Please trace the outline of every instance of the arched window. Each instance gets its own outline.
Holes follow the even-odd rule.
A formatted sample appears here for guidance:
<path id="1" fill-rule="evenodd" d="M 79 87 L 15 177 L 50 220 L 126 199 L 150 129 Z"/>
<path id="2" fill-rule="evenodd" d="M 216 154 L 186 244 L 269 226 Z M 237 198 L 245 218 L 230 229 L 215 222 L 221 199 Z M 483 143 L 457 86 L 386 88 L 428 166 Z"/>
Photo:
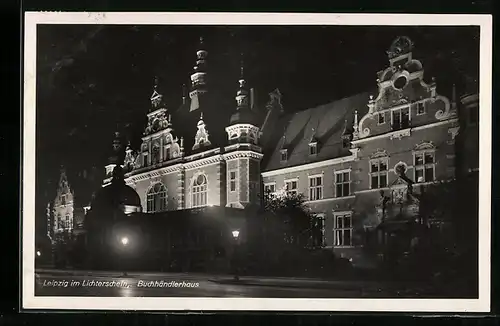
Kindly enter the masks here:
<path id="1" fill-rule="evenodd" d="M 205 175 L 201 174 L 200 174 L 193 180 L 192 189 L 192 207 L 199 207 L 206 206 L 207 204 L 207 180 Z"/>
<path id="2" fill-rule="evenodd" d="M 161 183 L 155 183 L 147 193 L 147 212 L 161 212 L 166 210 L 167 204 L 167 190 L 165 186 Z"/>

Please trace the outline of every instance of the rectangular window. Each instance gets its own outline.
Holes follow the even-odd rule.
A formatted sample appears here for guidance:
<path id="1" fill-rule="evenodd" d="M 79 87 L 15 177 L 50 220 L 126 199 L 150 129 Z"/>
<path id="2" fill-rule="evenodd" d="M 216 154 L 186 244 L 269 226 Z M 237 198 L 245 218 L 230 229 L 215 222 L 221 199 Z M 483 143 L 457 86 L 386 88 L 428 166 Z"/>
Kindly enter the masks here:
<path id="1" fill-rule="evenodd" d="M 169 160 L 171 157 L 171 151 L 170 147 L 166 147 L 165 151 L 165 155 L 164 159 L 167 160 Z"/>
<path id="2" fill-rule="evenodd" d="M 352 234 L 353 230 L 352 225 L 352 213 L 346 213 L 342 214 L 335 214 L 334 219 L 334 247 L 348 247 L 352 246 Z"/>
<path id="3" fill-rule="evenodd" d="M 61 205 L 66 205 L 66 195 L 64 194 L 62 195 L 61 196 Z"/>
<path id="4" fill-rule="evenodd" d="M 425 114 L 425 104 L 424 102 L 420 102 L 418 103 L 417 104 L 417 115 L 420 115 Z"/>
<path id="5" fill-rule="evenodd" d="M 146 152 L 144 153 L 143 154 L 143 160 L 142 164 L 143 166 L 147 166 L 148 164 L 148 153 Z"/>
<path id="6" fill-rule="evenodd" d="M 286 186 L 286 190 L 287 194 L 295 194 L 295 196 L 298 192 L 298 181 L 296 180 L 289 180 L 285 181 Z"/>
<path id="7" fill-rule="evenodd" d="M 281 154 L 281 158 L 280 158 L 282 162 L 288 161 L 287 160 L 287 152 L 286 150 L 282 150 L 280 154 Z"/>
<path id="8" fill-rule="evenodd" d="M 381 124 L 385 124 L 385 114 L 383 111 L 382 113 L 378 113 L 378 122 L 379 126 Z"/>
<path id="9" fill-rule="evenodd" d="M 398 130 L 405 129 L 409 127 L 409 108 L 405 107 L 407 108 L 403 108 L 397 109 L 392 111 L 392 130 Z"/>
<path id="10" fill-rule="evenodd" d="M 270 184 L 265 184 L 264 186 L 264 190 L 265 194 L 274 194 L 276 191 L 276 187 L 275 183 L 268 183 Z"/>
<path id="11" fill-rule="evenodd" d="M 229 175 L 230 177 L 230 190 L 231 192 L 236 191 L 236 171 L 230 171 Z"/>
<path id="12" fill-rule="evenodd" d="M 317 153 L 317 145 L 316 143 L 313 143 L 309 144 L 309 154 L 312 155 L 316 155 Z"/>
<path id="13" fill-rule="evenodd" d="M 313 177 L 309 177 L 309 200 L 313 201 L 315 200 L 319 200 L 323 198 L 323 177 L 321 176 L 311 176 Z"/>
<path id="14" fill-rule="evenodd" d="M 336 197 L 342 197 L 349 196 L 350 194 L 350 172 L 348 171 L 341 171 L 335 173 L 335 179 Z"/>
<path id="15" fill-rule="evenodd" d="M 419 183 L 424 182 L 430 182 L 435 180 L 435 151 L 427 151 L 423 152 L 414 153 L 414 161 L 415 181 Z"/>
<path id="16" fill-rule="evenodd" d="M 387 169 L 388 163 L 388 158 L 383 158 L 381 159 L 377 159 L 370 162 L 371 189 L 383 188 L 387 186 L 388 182 L 387 177 L 388 167 Z"/>

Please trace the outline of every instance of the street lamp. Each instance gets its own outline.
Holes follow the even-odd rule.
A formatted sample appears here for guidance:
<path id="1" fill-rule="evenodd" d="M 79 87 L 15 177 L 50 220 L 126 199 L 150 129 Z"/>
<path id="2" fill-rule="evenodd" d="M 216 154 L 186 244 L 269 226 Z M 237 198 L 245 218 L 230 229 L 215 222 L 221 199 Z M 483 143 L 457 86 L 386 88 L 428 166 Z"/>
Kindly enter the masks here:
<path id="1" fill-rule="evenodd" d="M 234 278 L 235 281 L 239 281 L 239 277 L 238 268 L 239 268 L 237 260 L 237 250 L 238 242 L 240 231 L 238 230 L 234 230 L 233 229 L 232 234 L 234 240 L 233 253 L 232 259 L 233 258 Z"/>
<path id="2" fill-rule="evenodd" d="M 38 250 L 37 252 L 36 250 L 36 254 L 39 258 L 41 256 L 41 252 Z"/>
<path id="3" fill-rule="evenodd" d="M 122 237 L 121 240 L 121 242 L 123 246 L 127 246 L 129 242 L 129 241 L 128 237 Z"/>
<path id="4" fill-rule="evenodd" d="M 129 238 L 125 236 L 121 238 L 120 241 L 124 248 L 125 247 L 129 244 Z M 125 268 L 124 267 L 123 276 L 127 276 L 127 272 Z M 122 260 L 125 261 L 125 259 Z"/>

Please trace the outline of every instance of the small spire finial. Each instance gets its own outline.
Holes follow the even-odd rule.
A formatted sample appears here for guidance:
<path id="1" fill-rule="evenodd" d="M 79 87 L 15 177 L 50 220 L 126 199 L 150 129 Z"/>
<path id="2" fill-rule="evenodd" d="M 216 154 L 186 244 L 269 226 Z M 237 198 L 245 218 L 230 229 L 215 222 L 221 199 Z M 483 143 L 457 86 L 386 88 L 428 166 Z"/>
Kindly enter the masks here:
<path id="1" fill-rule="evenodd" d="M 158 86 L 159 80 L 158 76 L 155 76 L 154 79 L 154 89 L 156 90 Z"/>
<path id="2" fill-rule="evenodd" d="M 203 36 L 200 36 L 199 38 L 199 42 L 200 46 L 203 46 L 204 42 L 204 40 Z"/>
<path id="3" fill-rule="evenodd" d="M 201 112 L 200 115 L 200 120 L 203 120 L 203 112 Z"/>

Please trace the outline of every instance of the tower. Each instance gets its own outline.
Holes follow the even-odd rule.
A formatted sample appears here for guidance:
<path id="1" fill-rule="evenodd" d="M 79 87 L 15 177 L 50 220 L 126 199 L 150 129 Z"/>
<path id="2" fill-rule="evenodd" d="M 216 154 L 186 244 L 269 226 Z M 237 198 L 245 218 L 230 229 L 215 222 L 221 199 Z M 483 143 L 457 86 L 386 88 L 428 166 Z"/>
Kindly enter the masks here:
<path id="1" fill-rule="evenodd" d="M 196 53 L 197 57 L 196 64 L 193 69 L 195 70 L 191 76 L 191 90 L 189 94 L 191 100 L 190 103 L 190 112 L 195 111 L 203 107 L 205 103 L 204 104 L 207 91 L 207 81 L 206 60 L 208 53 L 204 48 L 203 38 L 200 37 L 199 49 Z"/>
<path id="2" fill-rule="evenodd" d="M 64 233 L 65 232 L 71 232 L 73 228 L 74 200 L 74 193 L 69 184 L 67 177 L 65 168 L 61 166 L 59 181 L 55 199 L 54 200 L 52 206 L 52 230 L 51 234 L 55 237 Z M 49 206 L 46 208 L 50 209 L 51 207 Z"/>
<path id="3" fill-rule="evenodd" d="M 256 117 L 249 104 L 250 97 L 244 76 L 244 68 L 242 63 L 238 89 L 235 99 L 237 104 L 236 110 L 231 117 L 229 125 L 226 129 L 229 145 L 225 147 L 227 193 L 227 206 L 232 207 L 243 208 L 249 205 L 260 205 L 260 163 L 263 156 L 261 147 L 259 141 L 260 133 L 259 127 L 257 127 Z"/>

